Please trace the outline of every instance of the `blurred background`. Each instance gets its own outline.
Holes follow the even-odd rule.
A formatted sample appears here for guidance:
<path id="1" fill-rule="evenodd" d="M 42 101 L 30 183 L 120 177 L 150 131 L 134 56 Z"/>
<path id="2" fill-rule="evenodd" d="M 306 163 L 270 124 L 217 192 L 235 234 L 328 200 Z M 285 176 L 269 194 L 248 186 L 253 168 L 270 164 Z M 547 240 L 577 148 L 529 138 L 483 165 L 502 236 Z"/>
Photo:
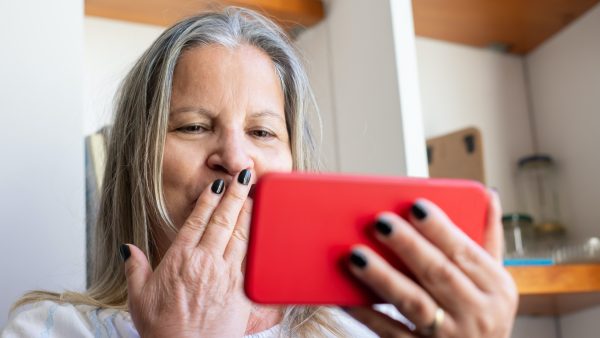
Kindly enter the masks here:
<path id="1" fill-rule="evenodd" d="M 84 290 L 86 281 L 86 215 L 93 214 L 93 192 L 100 177 L 102 152 L 101 128 L 110 124 L 114 92 L 135 61 L 169 24 L 193 13 L 225 5 L 243 6 L 262 11 L 282 25 L 292 36 L 303 55 L 321 111 L 322 125 L 321 157 L 327 171 L 395 175 L 472 178 L 499 189 L 504 209 L 507 241 L 506 263 L 520 287 L 521 305 L 513 337 L 596 337 L 600 329 L 600 268 L 599 261 L 600 205 L 600 155 L 595 138 L 600 131 L 600 0 L 234 0 L 129 0 L 0 1 L 0 216 L 0 328 L 6 321 L 10 305 L 28 289 Z"/>

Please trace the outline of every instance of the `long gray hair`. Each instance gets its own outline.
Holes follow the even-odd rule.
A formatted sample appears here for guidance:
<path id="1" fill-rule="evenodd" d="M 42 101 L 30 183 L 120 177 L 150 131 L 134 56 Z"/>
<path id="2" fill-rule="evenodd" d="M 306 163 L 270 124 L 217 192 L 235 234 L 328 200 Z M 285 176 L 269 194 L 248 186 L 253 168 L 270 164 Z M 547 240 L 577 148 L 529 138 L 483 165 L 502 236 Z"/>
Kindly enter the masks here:
<path id="1" fill-rule="evenodd" d="M 131 243 L 143 250 L 154 268 L 160 259 L 156 243 L 158 231 L 176 231 L 165 206 L 162 183 L 162 159 L 170 108 L 171 90 L 175 66 L 183 52 L 194 47 L 216 44 L 232 48 L 244 44 L 253 46 L 265 52 L 273 62 L 285 96 L 285 117 L 290 141 L 294 170 L 319 170 L 314 141 L 310 131 L 308 114 L 317 113 L 317 106 L 298 52 L 284 32 L 267 18 L 247 9 L 229 7 L 222 11 L 205 13 L 183 20 L 166 30 L 141 57 L 124 80 L 117 98 L 114 124 L 110 133 L 106 167 L 94 237 L 90 286 L 86 293 L 65 292 L 61 294 L 37 291 L 26 295 L 17 305 L 33 301 L 46 300 L 87 304 L 100 307 L 126 309 L 127 289 L 122 263 L 117 254 L 120 243 Z M 284 335 L 317 337 L 327 335 L 342 336 L 346 335 L 329 308 L 292 306 L 286 309 L 282 326 Z"/>

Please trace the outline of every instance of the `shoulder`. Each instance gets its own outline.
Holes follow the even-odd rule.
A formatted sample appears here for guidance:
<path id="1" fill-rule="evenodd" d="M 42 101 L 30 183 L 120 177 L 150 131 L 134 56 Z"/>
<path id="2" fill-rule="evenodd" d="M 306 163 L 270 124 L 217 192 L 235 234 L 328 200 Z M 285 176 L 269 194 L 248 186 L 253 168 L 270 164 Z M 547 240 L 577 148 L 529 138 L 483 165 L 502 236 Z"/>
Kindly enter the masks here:
<path id="1" fill-rule="evenodd" d="M 42 301 L 34 303 L 27 304 L 16 309 L 10 315 L 9 320 L 1 335 L 2 338 L 25 337 L 75 336 L 80 337 L 139 337 L 127 312 L 110 309 L 104 309 L 87 305 L 75 305 L 67 303 L 59 303 L 51 301 Z"/>

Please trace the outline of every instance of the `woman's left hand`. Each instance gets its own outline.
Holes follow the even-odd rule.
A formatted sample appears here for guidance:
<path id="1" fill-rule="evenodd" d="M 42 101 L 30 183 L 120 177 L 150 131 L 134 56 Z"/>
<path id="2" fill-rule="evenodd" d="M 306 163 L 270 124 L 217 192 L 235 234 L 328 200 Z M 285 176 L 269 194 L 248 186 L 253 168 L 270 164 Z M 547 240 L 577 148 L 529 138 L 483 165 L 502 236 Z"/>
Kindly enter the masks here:
<path id="1" fill-rule="evenodd" d="M 453 224 L 442 210 L 429 201 L 419 199 L 413 206 L 409 222 L 392 213 L 383 213 L 376 224 L 377 238 L 397 255 L 415 276 L 417 283 L 399 272 L 373 251 L 364 246 L 355 246 L 350 257 L 351 271 L 382 298 L 396 307 L 400 313 L 413 323 L 415 327 L 411 328 L 371 308 L 356 307 L 347 309 L 348 313 L 383 337 L 468 337 L 505 338 L 510 336 L 518 302 L 518 296 L 515 284 L 510 275 L 502 266 L 501 261 L 503 243 L 500 205 L 497 193 L 490 191 L 490 202 L 485 247 L 480 247 Z"/>

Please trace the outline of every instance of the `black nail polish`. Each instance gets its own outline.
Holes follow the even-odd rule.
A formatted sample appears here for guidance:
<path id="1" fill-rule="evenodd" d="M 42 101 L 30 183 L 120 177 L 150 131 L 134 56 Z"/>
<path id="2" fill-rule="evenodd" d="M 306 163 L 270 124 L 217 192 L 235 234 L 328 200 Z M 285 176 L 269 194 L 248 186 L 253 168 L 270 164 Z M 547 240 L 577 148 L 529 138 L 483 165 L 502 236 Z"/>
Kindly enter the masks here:
<path id="1" fill-rule="evenodd" d="M 366 257 L 361 253 L 355 250 L 353 251 L 352 251 L 349 257 L 350 262 L 354 265 L 361 269 L 366 267 L 367 263 Z"/>
<path id="2" fill-rule="evenodd" d="M 247 185 L 250 181 L 251 177 L 251 173 L 250 170 L 246 169 L 245 169 L 241 171 L 238 177 L 238 181 L 240 184 Z"/>
<path id="3" fill-rule="evenodd" d="M 424 207 L 418 202 L 416 203 L 414 203 L 411 209 L 412 214 L 414 215 L 417 220 L 423 220 L 427 217 L 427 213 Z"/>
<path id="4" fill-rule="evenodd" d="M 378 219 L 374 226 L 375 226 L 375 229 L 381 234 L 385 236 L 387 236 L 391 234 L 392 230 L 392 226 L 386 220 L 382 219 Z"/>
<path id="5" fill-rule="evenodd" d="M 121 245 L 119 248 L 119 252 L 121 257 L 124 262 L 131 256 L 131 254 L 129 246 L 125 244 L 121 244 Z"/>
<path id="6" fill-rule="evenodd" d="M 211 187 L 211 191 L 216 194 L 221 194 L 224 188 L 224 180 L 222 179 L 218 179 L 214 181 Z"/>

